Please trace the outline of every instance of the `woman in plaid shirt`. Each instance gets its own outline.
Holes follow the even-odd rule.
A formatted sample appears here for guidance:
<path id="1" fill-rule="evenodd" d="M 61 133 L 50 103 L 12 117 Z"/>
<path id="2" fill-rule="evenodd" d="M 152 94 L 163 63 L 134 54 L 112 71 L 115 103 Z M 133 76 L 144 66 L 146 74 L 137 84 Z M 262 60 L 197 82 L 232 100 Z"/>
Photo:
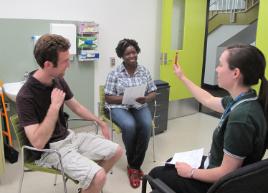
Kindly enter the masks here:
<path id="1" fill-rule="evenodd" d="M 117 44 L 116 51 L 118 57 L 123 59 L 123 62 L 114 70 L 108 74 L 105 87 L 105 96 L 107 111 L 111 110 L 112 120 L 121 128 L 123 141 L 125 145 L 128 164 L 127 169 L 130 183 L 133 188 L 137 188 L 140 184 L 140 180 L 143 175 L 141 168 L 145 155 L 150 137 L 152 126 L 152 118 L 151 113 L 147 105 L 147 102 L 154 100 L 156 88 L 149 72 L 146 68 L 138 64 L 137 60 L 140 49 L 137 42 L 135 40 L 127 39 L 123 39 Z M 122 104 L 123 95 L 126 88 L 129 87 L 139 86 L 142 85 L 146 85 L 145 97 L 136 98 L 137 105 L 128 105 Z"/>

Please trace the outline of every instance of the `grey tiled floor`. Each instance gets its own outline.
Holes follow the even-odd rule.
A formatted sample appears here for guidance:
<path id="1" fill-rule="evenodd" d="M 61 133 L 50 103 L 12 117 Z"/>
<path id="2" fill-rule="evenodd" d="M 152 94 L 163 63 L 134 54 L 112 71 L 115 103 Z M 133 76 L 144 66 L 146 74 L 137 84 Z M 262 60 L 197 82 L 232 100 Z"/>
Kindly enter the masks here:
<path id="1" fill-rule="evenodd" d="M 176 152 L 185 151 L 203 147 L 205 148 L 205 154 L 209 151 L 212 133 L 214 128 L 218 122 L 217 118 L 201 113 L 197 113 L 192 115 L 170 120 L 168 121 L 168 128 L 166 132 L 160 134 L 155 137 L 156 162 L 153 162 L 152 153 L 152 139 L 150 142 L 146 157 L 142 167 L 145 173 L 147 173 L 155 166 L 162 165 L 165 160 L 170 157 Z M 54 179 L 54 175 L 47 174 L 36 172 L 29 172 L 25 174 L 22 193 L 63 193 L 62 181 L 59 175 L 58 182 L 56 187 L 53 186 Z M 125 156 L 123 156 L 113 169 L 113 174 L 109 174 L 106 184 L 103 190 L 106 193 L 128 193 L 141 192 L 141 188 L 135 189 L 130 187 L 126 172 L 127 165 Z M 20 175 L 21 175 L 19 163 L 13 164 L 6 163 L 6 170 L 4 175 L 0 177 L 0 193 L 13 193 L 17 192 L 19 179 Z M 67 183 L 68 192 L 73 193 L 77 192 L 77 186 L 70 182 Z M 122 145 L 121 135 L 115 135 L 115 141 Z"/>

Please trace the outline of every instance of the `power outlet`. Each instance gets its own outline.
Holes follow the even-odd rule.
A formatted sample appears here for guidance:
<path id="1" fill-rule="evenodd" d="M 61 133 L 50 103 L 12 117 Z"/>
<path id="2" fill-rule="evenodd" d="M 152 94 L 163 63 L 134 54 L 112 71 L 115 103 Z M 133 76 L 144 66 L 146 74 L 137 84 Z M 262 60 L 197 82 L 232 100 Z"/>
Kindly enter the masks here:
<path id="1" fill-rule="evenodd" d="M 110 57 L 110 64 L 112 67 L 115 66 L 116 62 L 115 57 Z"/>
<path id="2" fill-rule="evenodd" d="M 10 103 L 5 103 L 6 111 L 10 111 Z"/>

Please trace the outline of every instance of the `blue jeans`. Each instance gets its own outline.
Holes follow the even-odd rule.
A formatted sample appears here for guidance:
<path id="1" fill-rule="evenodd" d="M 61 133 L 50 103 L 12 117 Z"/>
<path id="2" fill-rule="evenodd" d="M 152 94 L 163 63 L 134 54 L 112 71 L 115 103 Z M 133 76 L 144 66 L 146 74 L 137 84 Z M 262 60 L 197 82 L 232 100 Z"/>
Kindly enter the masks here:
<path id="1" fill-rule="evenodd" d="M 148 145 L 151 133 L 152 125 L 152 116 L 149 108 L 146 106 L 140 109 L 131 108 L 127 110 L 119 108 L 111 108 L 112 120 L 122 129 L 122 136 L 126 151 L 127 158 L 128 162 L 130 168 L 139 169 L 143 162 Z"/>

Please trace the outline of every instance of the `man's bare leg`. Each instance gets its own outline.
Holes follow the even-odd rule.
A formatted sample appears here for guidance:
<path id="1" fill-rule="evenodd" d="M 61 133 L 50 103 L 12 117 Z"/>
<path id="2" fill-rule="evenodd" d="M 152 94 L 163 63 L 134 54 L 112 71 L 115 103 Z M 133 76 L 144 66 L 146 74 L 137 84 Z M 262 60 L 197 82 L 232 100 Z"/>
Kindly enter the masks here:
<path id="1" fill-rule="evenodd" d="M 81 191 L 81 193 L 100 193 L 105 183 L 106 179 L 106 171 L 103 169 L 102 169 L 98 171 L 91 182 L 89 187 L 88 188 Z"/>
<path id="2" fill-rule="evenodd" d="M 119 160 L 123 153 L 123 151 L 122 147 L 118 146 L 116 150 L 116 152 L 114 156 L 107 160 L 103 160 L 100 162 L 99 163 L 100 167 L 101 165 L 105 170 L 107 174 L 118 160 Z"/>
<path id="3" fill-rule="evenodd" d="M 105 183 L 106 179 L 106 175 L 116 162 L 119 160 L 123 153 L 123 150 L 119 145 L 116 151 L 115 155 L 108 160 L 104 160 L 100 162 L 99 161 L 99 165 L 103 167 L 104 168 L 97 172 L 92 181 L 90 185 L 87 189 L 82 190 L 81 193 L 97 193 L 101 192 L 102 189 Z"/>

